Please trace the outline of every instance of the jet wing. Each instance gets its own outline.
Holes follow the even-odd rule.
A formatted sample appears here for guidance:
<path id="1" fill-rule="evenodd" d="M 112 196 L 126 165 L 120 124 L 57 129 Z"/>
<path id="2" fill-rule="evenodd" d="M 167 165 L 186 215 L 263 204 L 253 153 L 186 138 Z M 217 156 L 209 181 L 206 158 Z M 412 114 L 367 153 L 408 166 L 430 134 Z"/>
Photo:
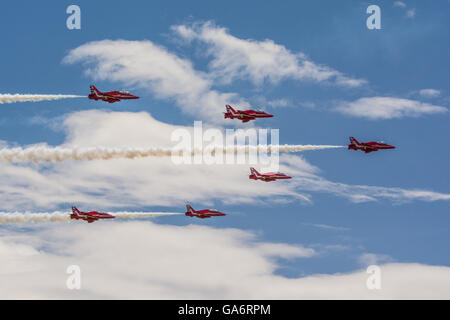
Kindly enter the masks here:
<path id="1" fill-rule="evenodd" d="M 100 220 L 96 217 L 88 214 L 86 214 L 84 218 L 84 220 L 85 220 L 89 223 L 96 222 L 94 221 Z"/>
<path id="2" fill-rule="evenodd" d="M 120 101 L 120 99 L 111 97 L 108 97 L 106 98 L 107 102 L 112 103 Z"/>

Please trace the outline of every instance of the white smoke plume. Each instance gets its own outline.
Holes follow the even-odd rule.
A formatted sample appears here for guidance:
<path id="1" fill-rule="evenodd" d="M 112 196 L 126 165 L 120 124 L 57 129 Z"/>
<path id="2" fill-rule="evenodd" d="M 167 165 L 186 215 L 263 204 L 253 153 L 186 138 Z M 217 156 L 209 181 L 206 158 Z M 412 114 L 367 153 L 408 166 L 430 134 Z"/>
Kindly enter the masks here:
<path id="1" fill-rule="evenodd" d="M 72 98 L 82 98 L 86 96 L 72 95 L 66 95 L 58 94 L 54 95 L 50 94 L 0 94 L 0 104 L 8 103 L 23 102 L 30 102 L 47 101 L 63 99 Z"/>
<path id="2" fill-rule="evenodd" d="M 241 146 L 219 147 L 207 147 L 203 149 L 182 149 L 153 147 L 145 148 L 127 147 L 123 148 L 115 147 L 102 147 L 72 148 L 40 146 L 35 146 L 24 148 L 20 147 L 12 148 L 4 148 L 0 149 L 0 161 L 13 162 L 59 162 L 67 160 L 88 160 L 132 159 L 152 157 L 160 157 L 183 156 L 185 153 L 191 156 L 200 155 L 207 153 L 213 155 L 217 152 L 239 154 L 281 152 L 296 152 L 312 150 L 343 148 L 343 146 L 321 145 L 260 145 L 256 146 Z"/>
<path id="3" fill-rule="evenodd" d="M 16 224 L 27 223 L 41 223 L 62 222 L 66 222 L 70 221 L 70 212 L 55 211 L 50 213 L 35 213 L 25 212 L 27 213 L 16 212 L 10 213 L 0 212 L 0 225 L 18 223 Z M 118 219 L 131 219 L 152 217 L 174 215 L 178 215 L 183 213 L 157 212 L 110 212 L 110 214 L 114 216 Z"/>
<path id="4" fill-rule="evenodd" d="M 117 218 L 122 219 L 130 219 L 143 218 L 152 217 L 163 216 L 176 215 L 185 214 L 183 213 L 162 212 L 112 212 L 111 214 Z"/>
<path id="5" fill-rule="evenodd" d="M 70 220 L 70 214 L 61 212 L 45 213 L 23 213 L 16 212 L 12 213 L 0 213 L 0 224 L 21 223 L 34 223 L 55 222 L 64 222 Z"/>

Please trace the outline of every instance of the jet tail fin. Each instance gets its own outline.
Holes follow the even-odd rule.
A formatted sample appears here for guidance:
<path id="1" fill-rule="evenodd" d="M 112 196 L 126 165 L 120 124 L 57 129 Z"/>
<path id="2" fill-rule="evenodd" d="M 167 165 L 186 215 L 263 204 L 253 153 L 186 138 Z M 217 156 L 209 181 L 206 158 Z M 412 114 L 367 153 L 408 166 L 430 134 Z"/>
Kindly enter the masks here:
<path id="1" fill-rule="evenodd" d="M 191 213 L 195 213 L 195 211 L 188 203 L 186 206 L 186 210 Z"/>
<path id="2" fill-rule="evenodd" d="M 353 137 L 348 138 L 350 139 L 351 144 L 355 145 L 356 146 L 361 144 Z"/>
<path id="3" fill-rule="evenodd" d="M 80 213 L 80 211 L 74 206 L 72 206 L 72 213 L 76 215 L 79 215 Z"/>
<path id="4" fill-rule="evenodd" d="M 250 169 L 251 173 L 257 176 L 260 175 L 259 173 L 255 168 L 251 167 Z"/>
<path id="5" fill-rule="evenodd" d="M 90 90 L 92 94 L 98 95 L 100 93 L 98 89 L 93 85 L 90 85 Z"/>
<path id="6" fill-rule="evenodd" d="M 232 112 L 230 113 L 236 114 L 236 112 L 230 105 L 226 105 L 226 107 L 227 111 Z"/>

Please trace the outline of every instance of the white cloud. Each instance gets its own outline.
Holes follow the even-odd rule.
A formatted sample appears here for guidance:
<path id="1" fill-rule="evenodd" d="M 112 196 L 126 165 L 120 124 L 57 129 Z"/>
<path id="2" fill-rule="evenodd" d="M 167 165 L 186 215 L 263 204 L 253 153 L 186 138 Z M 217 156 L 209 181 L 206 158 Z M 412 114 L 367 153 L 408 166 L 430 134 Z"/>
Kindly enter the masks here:
<path id="1" fill-rule="evenodd" d="M 189 60 L 180 58 L 163 47 L 148 41 L 104 40 L 87 43 L 73 50 L 65 57 L 64 62 L 69 63 L 83 62 L 87 67 L 86 74 L 97 80 L 106 80 L 123 83 L 127 86 L 136 86 L 149 91 L 158 98 L 173 100 L 186 113 L 215 122 L 223 122 L 223 112 L 226 104 L 248 104 L 235 93 L 222 93 L 212 89 L 213 84 L 207 74 L 195 70 Z"/>
<path id="2" fill-rule="evenodd" d="M 344 87 L 357 87 L 365 84 L 366 80 L 353 78 L 346 76 L 342 73 L 329 67 L 317 64 L 312 61 L 303 53 L 293 53 L 283 46 L 269 39 L 262 41 L 238 38 L 230 34 L 226 28 L 215 26 L 211 21 L 201 24 L 172 26 L 172 29 L 178 36 L 187 41 L 199 40 L 207 45 L 207 53 L 213 57 L 210 65 L 211 75 L 225 83 L 238 79 L 248 79 L 259 86 L 265 79 L 273 83 L 277 83 L 284 79 L 311 80 L 319 82 L 330 81 Z"/>
<path id="3" fill-rule="evenodd" d="M 388 119 L 408 117 L 418 117 L 423 115 L 444 113 L 448 111 L 447 108 L 413 100 L 389 97 L 368 97 L 366 98 L 361 98 L 355 101 L 341 103 L 336 109 L 336 111 L 355 117 L 367 118 L 372 120 L 381 119 Z"/>
<path id="4" fill-rule="evenodd" d="M 3 148 L 8 147 L 8 142 L 4 140 L 0 140 L 0 148 Z"/>
<path id="5" fill-rule="evenodd" d="M 351 229 L 344 227 L 335 226 L 324 224 L 312 224 L 312 226 L 321 229 L 329 230 L 340 231 L 347 231 Z"/>
<path id="6" fill-rule="evenodd" d="M 253 233 L 235 229 L 220 229 L 203 226 L 189 226 L 185 227 L 155 224 L 150 222 L 131 222 L 117 223 L 100 222 L 90 225 L 79 223 L 64 224 L 32 230 L 32 234 L 16 231 L 1 231 L 0 244 L 0 258 L 2 262 L 2 271 L 0 275 L 0 298 L 5 299 L 450 299 L 450 267 L 400 263 L 381 265 L 381 290 L 367 290 L 366 283 L 369 275 L 363 269 L 344 274 L 320 274 L 303 277 L 289 278 L 276 274 L 281 258 L 312 259 L 314 251 L 301 245 L 291 245 L 280 243 L 260 243 Z M 78 265 L 81 269 L 81 290 L 70 290 L 66 288 L 67 275 L 66 270 L 69 265 Z"/>
<path id="7" fill-rule="evenodd" d="M 270 257 L 280 257 L 286 259 L 296 258 L 303 257 L 311 257 L 316 254 L 315 250 L 311 248 L 306 248 L 302 246 L 289 246 L 284 244 L 276 243 L 261 243 L 255 247 L 262 255 Z"/>
<path id="8" fill-rule="evenodd" d="M 298 104 L 302 107 L 310 109 L 312 109 L 316 108 L 316 103 L 310 101 L 308 102 L 299 102 Z"/>
<path id="9" fill-rule="evenodd" d="M 290 105 L 290 102 L 286 99 L 277 99 L 273 100 L 267 101 L 267 105 L 268 105 L 273 108 L 284 107 L 286 107 Z"/>
<path id="10" fill-rule="evenodd" d="M 398 7 L 403 9 L 406 10 L 406 17 L 410 19 L 413 19 L 415 17 L 416 13 L 416 9 L 414 8 L 408 9 L 407 11 L 407 4 L 401 1 L 395 1 L 394 4 L 395 7 Z"/>
<path id="11" fill-rule="evenodd" d="M 441 93 L 439 90 L 433 89 L 423 89 L 419 91 L 419 94 L 422 96 L 430 98 L 438 97 Z"/>
<path id="12" fill-rule="evenodd" d="M 442 200 L 446 201 L 450 200 L 450 194 L 436 192 L 425 190 L 406 189 L 391 187 L 384 187 L 361 185 L 350 185 L 331 181 L 321 177 L 319 169 L 311 165 L 300 156 L 290 156 L 284 155 L 283 160 L 284 168 L 289 168 L 289 174 L 296 178 L 292 180 L 292 187 L 299 192 L 320 192 L 333 194 L 337 196 L 344 197 L 355 203 L 370 202 L 370 201 L 389 200 L 400 203 L 417 200 L 426 201 L 438 201 Z"/>
<path id="13" fill-rule="evenodd" d="M 312 202 L 311 192 L 327 193 L 346 198 L 353 202 L 359 202 L 387 200 L 401 202 L 418 200 L 427 201 L 450 200 L 450 195 L 426 190 L 368 186 L 351 185 L 330 181 L 323 177 L 319 169 L 297 155 L 281 154 L 280 170 L 295 178 L 278 184 L 275 189 L 271 183 L 259 183 L 248 179 L 249 164 L 231 165 L 174 165 L 169 158 L 152 158 L 128 160 L 88 161 L 67 161 L 60 163 L 42 164 L 14 164 L 0 163 L 0 209 L 17 211 L 26 210 L 49 210 L 67 208 L 74 204 L 88 208 L 93 207 L 103 210 L 119 208 L 134 209 L 151 206 L 166 206 L 172 209 L 183 208 L 186 201 L 211 207 L 217 200 L 226 204 L 249 203 L 257 204 L 266 198 L 270 198 L 272 203 L 292 201 Z M 77 146 L 82 147 L 97 146 L 116 147 L 169 147 L 173 145 L 170 139 L 172 131 L 181 127 L 167 124 L 156 120 L 147 113 L 111 112 L 91 110 L 70 114 L 63 122 L 62 128 L 67 134 L 63 147 Z M 193 127 L 182 127 L 192 132 Z M 340 152 L 335 150 L 328 152 Z"/>
<path id="14" fill-rule="evenodd" d="M 400 1 L 395 1 L 394 4 L 394 6 L 404 8 L 406 7 L 406 4 L 404 2 Z"/>
<path id="15" fill-rule="evenodd" d="M 383 254 L 365 253 L 358 258 L 359 263 L 364 267 L 366 267 L 372 265 L 379 265 L 393 262 L 394 260 L 393 258 L 388 255 Z"/>
<path id="16" fill-rule="evenodd" d="M 256 104 L 257 104 L 259 109 L 264 108 L 270 107 L 271 108 L 281 108 L 288 107 L 292 106 L 292 102 L 289 99 L 285 98 L 280 98 L 271 100 L 267 99 L 263 96 L 253 96 L 251 100 Z"/>
<path id="17" fill-rule="evenodd" d="M 406 14 L 407 18 L 411 18 L 411 19 L 415 17 L 416 13 L 416 9 L 414 8 L 412 9 L 407 10 Z"/>
<path id="18" fill-rule="evenodd" d="M 132 86 L 149 92 L 157 98 L 172 101 L 185 113 L 216 124 L 226 123 L 223 117 L 224 105 L 229 104 L 251 107 L 250 103 L 235 92 L 221 92 L 214 88 L 219 84 L 228 84 L 237 79 L 246 79 L 258 85 L 266 80 L 275 84 L 285 79 L 304 80 L 333 83 L 346 87 L 356 87 L 366 84 L 366 80 L 349 77 L 338 71 L 311 61 L 304 53 L 293 53 L 283 46 L 271 40 L 260 41 L 239 39 L 229 34 L 226 29 L 217 27 L 210 22 L 190 26 L 182 25 L 172 27 L 178 36 L 187 41 L 199 40 L 207 46 L 206 52 L 213 56 L 208 73 L 196 70 L 189 59 L 179 57 L 164 47 L 149 41 L 105 40 L 86 43 L 70 51 L 63 61 L 65 63 L 82 63 L 86 68 L 85 73 L 95 80 L 106 80 L 119 83 L 124 86 Z M 279 106 L 285 106 L 289 102 L 284 99 L 272 101 Z"/>

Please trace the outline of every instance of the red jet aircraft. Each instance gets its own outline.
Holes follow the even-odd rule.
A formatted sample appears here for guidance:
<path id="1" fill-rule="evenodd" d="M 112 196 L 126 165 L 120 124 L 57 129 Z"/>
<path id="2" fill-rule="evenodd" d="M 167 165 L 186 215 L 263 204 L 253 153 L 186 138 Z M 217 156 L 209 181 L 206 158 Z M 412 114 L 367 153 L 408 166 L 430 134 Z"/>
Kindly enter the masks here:
<path id="1" fill-rule="evenodd" d="M 226 105 L 226 109 L 227 111 L 228 112 L 224 113 L 224 118 L 237 119 L 241 120 L 243 123 L 248 122 L 257 118 L 269 118 L 274 116 L 265 112 L 252 110 L 243 110 L 245 111 L 237 110 L 237 111 L 233 109 L 230 105 Z"/>
<path id="2" fill-rule="evenodd" d="M 266 173 L 262 174 L 253 168 L 250 168 L 251 174 L 249 175 L 249 179 L 257 180 L 261 180 L 267 182 L 269 182 L 284 179 L 289 179 L 293 178 L 282 173 Z"/>
<path id="3" fill-rule="evenodd" d="M 350 142 L 352 142 L 348 145 L 348 149 L 359 150 L 361 150 L 365 152 L 365 153 L 369 153 L 374 151 L 378 151 L 380 149 L 393 149 L 396 147 L 391 145 L 379 142 L 373 142 L 361 143 L 357 141 L 354 137 L 350 137 Z"/>
<path id="4" fill-rule="evenodd" d="M 70 216 L 71 219 L 74 219 L 79 220 L 79 219 L 87 221 L 89 223 L 102 219 L 111 219 L 115 218 L 115 216 L 105 213 L 101 213 L 96 211 L 86 212 L 82 212 L 78 210 L 74 205 L 72 208 L 72 213 Z"/>
<path id="5" fill-rule="evenodd" d="M 113 103 L 122 100 L 135 99 L 139 99 L 139 97 L 131 94 L 129 92 L 121 91 L 101 92 L 93 85 L 91 85 L 90 88 L 91 94 L 88 95 L 88 98 L 94 100 L 101 100 L 105 101 L 109 103 Z"/>
<path id="6" fill-rule="evenodd" d="M 214 216 L 224 216 L 227 214 L 214 210 L 207 209 L 203 210 L 199 210 L 197 211 L 193 209 L 190 205 L 186 205 L 187 212 L 184 214 L 187 216 L 200 218 L 201 219 L 210 218 Z"/>

